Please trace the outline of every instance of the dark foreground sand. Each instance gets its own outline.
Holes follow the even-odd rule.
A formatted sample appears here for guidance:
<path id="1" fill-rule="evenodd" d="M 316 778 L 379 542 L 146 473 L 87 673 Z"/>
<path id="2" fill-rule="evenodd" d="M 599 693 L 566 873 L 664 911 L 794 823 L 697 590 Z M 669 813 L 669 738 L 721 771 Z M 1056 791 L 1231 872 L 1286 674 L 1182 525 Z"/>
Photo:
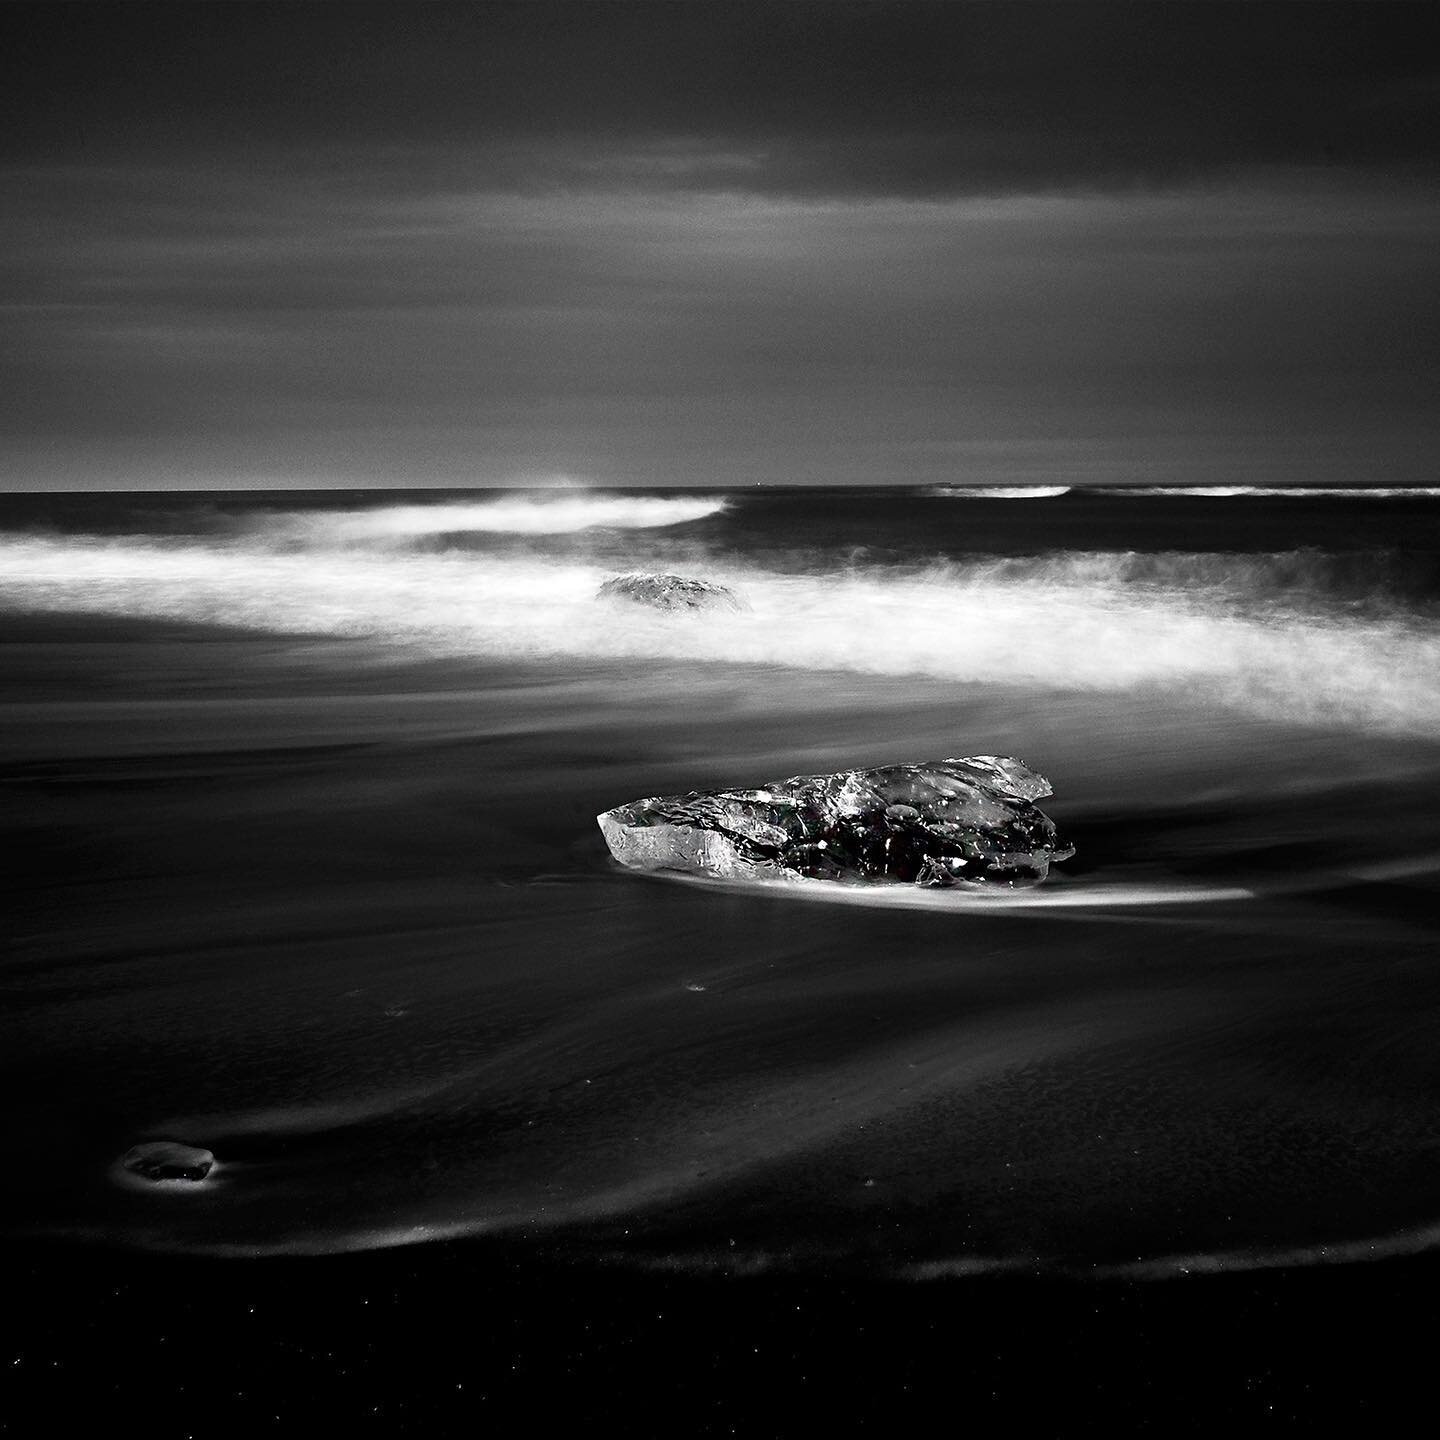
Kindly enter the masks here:
<path id="1" fill-rule="evenodd" d="M 807 1436 L 825 1432 L 1085 1435 L 1095 1433 L 1197 1434 L 1406 1433 L 1429 1412 L 1438 1271 L 1433 1259 L 1141 1284 L 1060 1283 L 1008 1276 L 905 1286 L 834 1276 L 824 1279 L 649 1276 L 557 1264 L 536 1255 L 474 1242 L 342 1257 L 232 1261 L 7 1247 L 0 1411 L 6 1434 L 46 1436 L 125 1421 L 154 1436 L 326 1433 L 445 1435 L 533 1433 L 549 1424 L 596 1424 L 627 1435 Z"/>

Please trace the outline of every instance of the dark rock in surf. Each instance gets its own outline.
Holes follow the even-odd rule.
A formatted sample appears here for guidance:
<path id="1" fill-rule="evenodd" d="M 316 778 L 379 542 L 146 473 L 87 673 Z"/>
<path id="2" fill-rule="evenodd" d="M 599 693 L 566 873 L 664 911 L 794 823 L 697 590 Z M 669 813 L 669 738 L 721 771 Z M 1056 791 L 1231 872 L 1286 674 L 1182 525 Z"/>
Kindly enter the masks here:
<path id="1" fill-rule="evenodd" d="M 925 888 L 1016 889 L 1041 883 L 1053 862 L 1070 858 L 1075 850 L 1061 840 L 1053 822 L 1032 803 L 1052 793 L 1048 781 L 1011 757 L 975 756 L 825 775 L 793 777 L 755 787 L 640 799 L 596 817 L 613 856 L 624 865 L 643 870 L 676 869 L 731 879 L 808 879 L 917 885 Z"/>
<path id="2" fill-rule="evenodd" d="M 155 1141 L 138 1145 L 129 1150 L 120 1162 L 125 1171 L 151 1181 L 201 1181 L 209 1174 L 215 1163 L 215 1158 L 211 1151 L 170 1141 Z"/>
<path id="3" fill-rule="evenodd" d="M 614 577 L 604 582 L 597 593 L 596 599 L 622 599 L 667 611 L 709 609 L 723 609 L 738 611 L 743 608 L 740 600 L 727 588 L 707 581 L 670 574 L 654 573 L 632 573 Z"/>

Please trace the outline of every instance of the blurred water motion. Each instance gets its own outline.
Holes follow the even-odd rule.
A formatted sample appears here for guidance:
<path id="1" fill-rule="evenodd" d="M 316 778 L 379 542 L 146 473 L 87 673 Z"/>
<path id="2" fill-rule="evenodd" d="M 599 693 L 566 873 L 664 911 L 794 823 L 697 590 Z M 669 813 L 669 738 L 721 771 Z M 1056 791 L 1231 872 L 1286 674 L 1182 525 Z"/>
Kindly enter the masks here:
<path id="1" fill-rule="evenodd" d="M 1 1064 L 13 1100 L 0 1127 L 14 1173 L 3 1202 L 7 1227 L 205 1250 L 341 1249 L 497 1231 L 644 1264 L 859 1264 L 916 1276 L 979 1266 L 1128 1267 L 1131 1274 L 1424 1246 L 1440 1211 L 1433 1041 L 1440 750 L 1429 722 L 1423 598 L 1345 618 L 1312 605 L 1297 634 L 1231 613 L 1215 594 L 1129 591 L 1112 635 L 1072 579 L 1045 635 L 1034 579 L 981 590 L 977 610 L 926 617 L 918 596 L 955 594 L 957 567 L 1001 564 L 950 554 L 940 582 L 900 567 L 798 574 L 741 547 L 741 506 L 692 523 L 735 530 L 595 541 L 596 556 L 414 551 L 394 593 L 310 557 L 314 583 L 253 541 L 9 535 L 10 557 L 52 549 L 47 580 L 9 570 L 0 723 L 13 898 Z M 1024 755 L 1056 785 L 1046 809 L 1080 851 L 1037 892 L 1057 903 L 934 908 L 821 903 L 623 873 L 606 855 L 593 815 L 632 796 L 965 752 Z M 771 662 L 741 654 L 744 618 L 718 616 L 720 630 L 627 630 L 618 649 L 519 611 L 506 563 L 541 595 L 565 567 L 601 574 L 620 548 L 647 560 L 670 544 L 702 552 L 757 605 L 794 601 L 794 632 L 768 621 Z M 114 1185 L 111 1162 L 147 1138 L 212 1149 L 218 1173 L 195 1193 L 155 1195 Z M 824 598 L 863 657 L 914 628 L 951 669 L 862 664 L 822 670 Z M 1145 606 L 1235 639 L 1227 668 L 1154 644 Z M 1311 675 L 1311 700 L 1286 706 L 1270 662 L 1288 653 L 1285 686 Z M 445 618 L 465 573 L 480 590 L 477 615 Z M 955 655 L 996 657 L 982 681 L 953 672 Z M 193 568 L 201 552 L 225 574 L 207 589 Z M 504 636 L 549 635 L 543 655 Z M 1016 509 L 1058 514 L 1066 495 Z"/>

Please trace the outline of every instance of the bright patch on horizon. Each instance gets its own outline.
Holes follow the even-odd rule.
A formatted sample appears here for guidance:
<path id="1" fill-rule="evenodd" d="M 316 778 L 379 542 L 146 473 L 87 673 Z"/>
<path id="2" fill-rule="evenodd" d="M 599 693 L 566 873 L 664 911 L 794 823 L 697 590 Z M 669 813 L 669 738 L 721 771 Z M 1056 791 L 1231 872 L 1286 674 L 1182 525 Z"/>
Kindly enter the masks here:
<path id="1" fill-rule="evenodd" d="M 1069 493 L 1071 487 L 1064 485 L 1019 485 L 1015 486 L 937 486 L 927 493 L 937 498 L 971 498 L 1016 499 L 1053 498 Z"/>

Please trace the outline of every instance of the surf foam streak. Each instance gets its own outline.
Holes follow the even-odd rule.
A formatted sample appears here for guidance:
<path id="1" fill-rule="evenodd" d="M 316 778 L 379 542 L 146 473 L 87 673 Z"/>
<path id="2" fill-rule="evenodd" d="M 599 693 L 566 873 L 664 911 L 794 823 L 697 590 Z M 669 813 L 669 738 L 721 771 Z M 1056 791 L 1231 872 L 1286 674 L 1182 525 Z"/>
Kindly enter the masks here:
<path id="1" fill-rule="evenodd" d="M 906 909 L 961 913 L 983 912 L 987 918 L 1003 915 L 1026 915 L 1035 911 L 1065 910 L 1103 918 L 1115 911 L 1190 906 L 1327 893 L 1345 885 L 1397 882 L 1440 872 L 1440 853 L 1426 853 L 1397 860 L 1315 869 L 1288 880 L 1226 885 L 1207 885 L 1177 880 L 1151 880 L 1139 882 L 1061 881 L 1013 891 L 996 890 L 930 889 L 902 884 L 840 883 L 797 876 L 728 880 L 673 870 L 645 871 L 645 879 L 743 894 L 881 909 Z"/>
<path id="2" fill-rule="evenodd" d="M 1034 1253 L 960 1255 L 893 1266 L 873 1261 L 871 1267 L 900 1280 L 922 1283 L 1010 1274 L 1057 1277 L 1070 1280 L 1159 1282 L 1236 1273 L 1363 1264 L 1425 1254 L 1440 1249 L 1440 1222 L 1356 1239 L 1303 1245 L 1177 1253 L 1122 1262 L 1079 1263 L 1075 1259 Z M 550 1218 L 519 1208 L 457 1220 L 438 1217 L 342 1232 L 316 1232 L 249 1244 L 206 1240 L 179 1242 L 172 1233 L 127 1236 L 128 1242 L 147 1250 L 248 1258 L 355 1253 L 503 1233 L 564 1229 L 567 1225 L 592 1223 L 589 1213 Z M 857 1265 L 852 1251 L 816 1246 L 801 1254 L 744 1248 L 663 1255 L 610 1248 L 602 1256 L 612 1266 L 689 1273 L 759 1274 L 775 1272 L 802 1275 L 822 1266 Z M 68 1227 L 55 1231 L 39 1228 L 27 1233 L 114 1243 L 115 1231 L 96 1227 Z M 183 1194 L 209 1184 L 204 1182 L 136 1182 L 150 1195 L 165 1186 Z"/>
<path id="3" fill-rule="evenodd" d="M 1157 1281 L 1193 1276 L 1366 1263 L 1425 1253 L 1440 1248 L 1440 1223 L 1355 1239 L 1305 1245 L 1179 1253 L 1123 1262 L 1080 1265 L 1074 1261 L 1040 1256 L 993 1257 L 965 1256 L 915 1263 L 899 1269 L 900 1278 L 926 1281 L 1014 1271 L 1058 1275 L 1076 1279 Z"/>
<path id="4" fill-rule="evenodd" d="M 477 532 L 528 535 L 563 534 L 598 528 L 631 529 L 661 528 L 695 521 L 725 511 L 728 502 L 719 497 L 609 497 L 590 494 L 554 498 L 512 497 L 483 502 L 393 506 L 345 511 L 323 510 L 264 515 L 249 528 L 259 538 L 324 545 L 400 544 L 426 537 Z"/>
<path id="5" fill-rule="evenodd" d="M 910 885 L 846 884 L 806 878 L 729 881 L 675 871 L 648 871 L 646 878 L 743 894 L 764 894 L 823 903 L 855 905 L 868 908 L 919 909 L 949 912 L 984 911 L 988 917 L 1042 910 L 1072 910 L 1095 911 L 1242 901 L 1255 898 L 1256 890 L 1245 886 L 1203 886 L 1177 882 L 1169 884 L 1101 884 L 1037 887 L 1025 890 L 984 892 L 953 889 L 923 889 Z"/>
<path id="6" fill-rule="evenodd" d="M 1108 691 L 1151 689 L 1229 703 L 1247 712 L 1296 721 L 1440 736 L 1440 637 L 1433 626 L 1402 616 L 1361 617 L 1260 602 L 1241 612 L 1211 585 L 1192 590 L 1125 583 L 1121 561 L 990 562 L 911 572 L 873 569 L 824 574 L 785 574 L 727 561 L 706 567 L 702 576 L 729 585 L 750 602 L 747 612 L 670 614 L 595 601 L 598 585 L 613 571 L 580 561 L 532 556 L 361 550 L 283 552 L 268 545 L 161 543 L 146 539 L 86 540 L 33 537 L 0 539 L 0 605 L 21 609 L 147 617 L 398 642 L 432 655 L 482 659 L 627 658 L 710 661 L 941 678 L 960 682 Z"/>

